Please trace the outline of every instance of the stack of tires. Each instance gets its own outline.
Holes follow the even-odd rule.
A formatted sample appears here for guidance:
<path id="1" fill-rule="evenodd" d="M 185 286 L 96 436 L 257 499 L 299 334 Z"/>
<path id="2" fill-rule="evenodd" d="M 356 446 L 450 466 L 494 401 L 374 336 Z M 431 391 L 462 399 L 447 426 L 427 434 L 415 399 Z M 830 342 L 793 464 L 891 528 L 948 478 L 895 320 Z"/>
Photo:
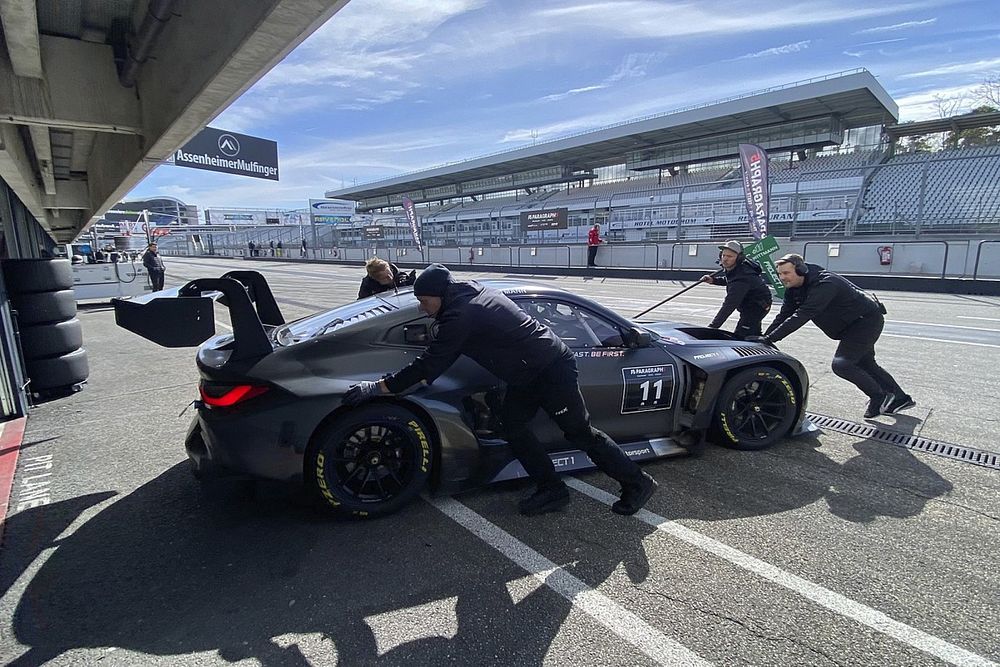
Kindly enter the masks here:
<path id="1" fill-rule="evenodd" d="M 80 321 L 76 318 L 77 310 L 74 292 L 71 262 L 65 259 L 7 259 L 2 263 L 5 282 L 12 308 L 16 312 L 20 341 L 31 393 L 43 396 L 66 393 L 73 390 L 89 376 L 89 368 L 86 351 L 82 347 L 83 341 Z"/>

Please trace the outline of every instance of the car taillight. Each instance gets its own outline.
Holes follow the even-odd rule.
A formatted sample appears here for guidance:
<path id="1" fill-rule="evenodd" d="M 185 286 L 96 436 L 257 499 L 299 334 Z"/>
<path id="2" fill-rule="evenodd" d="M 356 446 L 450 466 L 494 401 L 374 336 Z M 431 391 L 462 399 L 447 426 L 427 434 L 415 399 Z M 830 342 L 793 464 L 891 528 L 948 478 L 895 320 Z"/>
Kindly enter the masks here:
<path id="1" fill-rule="evenodd" d="M 270 387 L 263 385 L 239 384 L 235 385 L 227 384 L 208 384 L 202 383 L 199 387 L 202 400 L 205 404 L 214 407 L 231 407 L 267 392 Z"/>

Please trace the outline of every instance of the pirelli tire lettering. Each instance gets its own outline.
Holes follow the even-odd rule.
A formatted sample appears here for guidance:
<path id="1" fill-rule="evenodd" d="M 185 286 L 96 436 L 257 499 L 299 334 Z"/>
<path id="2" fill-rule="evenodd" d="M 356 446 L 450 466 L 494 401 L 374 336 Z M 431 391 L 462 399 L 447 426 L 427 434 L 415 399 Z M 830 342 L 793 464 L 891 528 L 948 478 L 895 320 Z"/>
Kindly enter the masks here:
<path id="1" fill-rule="evenodd" d="M 797 418 L 799 398 L 793 385 L 782 371 L 768 366 L 745 368 L 730 377 L 724 385 L 716 403 L 712 432 L 713 440 L 718 444 L 739 450 L 756 450 L 766 448 L 789 434 Z"/>
<path id="2" fill-rule="evenodd" d="M 354 409 L 321 430 L 314 439 L 306 465 L 307 477 L 321 505 L 335 514 L 360 518 L 372 518 L 393 512 L 413 499 L 425 486 L 432 471 L 434 456 L 429 431 L 419 418 L 404 407 L 392 404 L 376 403 Z"/>

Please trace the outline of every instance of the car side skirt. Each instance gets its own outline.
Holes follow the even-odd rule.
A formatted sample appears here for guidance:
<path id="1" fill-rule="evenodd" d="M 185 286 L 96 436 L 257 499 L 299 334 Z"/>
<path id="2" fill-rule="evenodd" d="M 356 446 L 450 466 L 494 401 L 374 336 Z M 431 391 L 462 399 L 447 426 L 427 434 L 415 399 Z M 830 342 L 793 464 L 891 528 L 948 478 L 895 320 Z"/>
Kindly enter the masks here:
<path id="1" fill-rule="evenodd" d="M 619 446 L 629 458 L 635 461 L 642 461 L 671 456 L 677 456 L 687 454 L 687 450 L 668 438 L 658 438 L 652 440 L 621 444 Z M 548 452 L 557 473 L 565 473 L 596 468 L 591 459 L 581 449 L 552 452 Z M 488 483 L 528 477 L 527 473 L 519 462 L 515 459 L 502 468 Z"/>

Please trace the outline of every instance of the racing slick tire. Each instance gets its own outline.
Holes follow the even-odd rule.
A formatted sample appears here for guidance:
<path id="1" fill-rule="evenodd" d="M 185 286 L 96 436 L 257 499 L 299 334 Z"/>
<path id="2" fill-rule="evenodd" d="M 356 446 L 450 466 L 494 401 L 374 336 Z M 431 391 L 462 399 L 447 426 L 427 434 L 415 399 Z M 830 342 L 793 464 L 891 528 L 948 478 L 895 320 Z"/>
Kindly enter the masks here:
<path id="1" fill-rule="evenodd" d="M 86 350 L 81 348 L 67 354 L 46 359 L 27 361 L 25 365 L 27 374 L 30 379 L 29 387 L 31 392 L 49 391 L 73 386 L 86 380 L 89 374 L 89 366 Z"/>
<path id="2" fill-rule="evenodd" d="M 305 477 L 325 509 L 341 516 L 372 518 L 395 512 L 418 495 L 430 477 L 433 461 L 429 429 L 410 411 L 400 406 L 384 404 L 363 406 L 345 415 L 317 433 L 306 459 Z"/>
<path id="3" fill-rule="evenodd" d="M 55 291 L 67 289 L 72 289 L 74 283 L 71 262 L 67 259 L 45 259 L 5 259 L 2 263 L 5 283 L 10 294 L 24 294 Z"/>
<path id="4" fill-rule="evenodd" d="M 63 321 L 76 317 L 77 309 L 74 291 L 69 289 L 55 291 L 26 294 L 11 294 L 11 307 L 17 311 L 18 324 L 22 327 Z"/>
<path id="5" fill-rule="evenodd" d="M 82 347 L 83 343 L 82 327 L 78 318 L 74 318 L 60 322 L 23 327 L 20 332 L 21 345 L 25 360 L 30 361 L 66 354 Z"/>
<path id="6" fill-rule="evenodd" d="M 793 386 L 785 374 L 773 367 L 761 366 L 742 370 L 733 375 L 724 385 L 715 406 L 713 421 L 713 441 L 723 446 L 740 450 L 758 450 L 768 447 L 788 434 L 796 419 L 798 398 Z"/>

